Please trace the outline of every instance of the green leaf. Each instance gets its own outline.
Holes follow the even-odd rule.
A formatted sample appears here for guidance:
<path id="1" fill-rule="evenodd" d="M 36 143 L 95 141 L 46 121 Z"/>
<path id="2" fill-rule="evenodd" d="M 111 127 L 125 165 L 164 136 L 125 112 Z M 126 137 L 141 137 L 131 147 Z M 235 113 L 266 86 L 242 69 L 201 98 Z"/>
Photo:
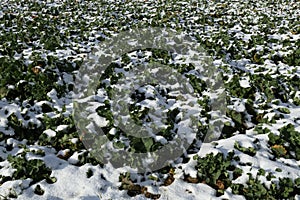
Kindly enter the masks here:
<path id="1" fill-rule="evenodd" d="M 153 143 L 153 138 L 143 138 L 142 140 L 147 151 L 148 152 L 150 152 L 152 146 L 154 142 Z"/>

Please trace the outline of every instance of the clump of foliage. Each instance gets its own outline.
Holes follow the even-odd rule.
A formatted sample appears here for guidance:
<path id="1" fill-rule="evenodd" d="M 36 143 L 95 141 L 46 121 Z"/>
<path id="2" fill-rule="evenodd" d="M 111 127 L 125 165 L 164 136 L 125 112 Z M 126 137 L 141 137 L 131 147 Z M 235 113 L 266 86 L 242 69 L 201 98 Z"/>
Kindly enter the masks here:
<path id="1" fill-rule="evenodd" d="M 266 199 L 276 200 L 277 199 L 293 199 L 297 193 L 299 196 L 300 178 L 293 180 L 289 178 L 279 178 L 279 182 L 277 184 L 273 181 L 271 182 L 270 187 L 268 187 L 258 179 L 257 175 L 254 179 L 253 174 L 249 173 L 249 178 L 246 183 L 246 185 L 240 184 L 232 184 L 232 186 L 231 186 L 233 194 L 243 195 L 247 200 Z"/>
<path id="2" fill-rule="evenodd" d="M 297 160 L 300 160 L 300 133 L 296 131 L 294 126 L 292 124 L 288 124 L 280 129 L 280 134 L 278 135 L 273 134 L 275 133 L 271 133 L 268 135 L 269 139 L 268 143 L 271 147 L 271 149 L 274 155 L 278 158 L 278 157 L 293 158 Z"/>
<path id="3" fill-rule="evenodd" d="M 234 145 L 234 149 L 235 148 L 240 151 L 251 156 L 254 156 L 256 153 L 256 149 L 252 147 L 247 148 L 243 147 L 239 144 L 240 143 L 236 141 Z"/>
<path id="4" fill-rule="evenodd" d="M 155 199 L 159 199 L 161 195 L 159 194 L 154 194 L 147 191 L 148 189 L 147 187 L 136 184 L 132 181 L 130 177 L 130 173 L 127 172 L 127 173 L 120 174 L 119 179 L 119 180 L 121 183 L 120 189 L 123 190 L 127 190 L 127 194 L 132 197 L 143 194 L 146 198 Z"/>
<path id="5" fill-rule="evenodd" d="M 33 184 L 40 181 L 44 179 L 51 179 L 50 177 L 51 173 L 51 169 L 47 167 L 43 161 L 39 159 L 34 159 L 28 160 L 23 156 L 14 156 L 8 155 L 7 159 L 11 164 L 11 166 L 17 170 L 13 173 L 12 178 L 14 180 L 22 179 L 31 178 L 32 180 L 31 184 Z"/>
<path id="6" fill-rule="evenodd" d="M 232 179 L 230 179 L 230 172 L 234 174 L 233 180 L 242 174 L 242 170 L 232 164 L 233 159 L 234 160 L 238 160 L 239 158 L 233 155 L 235 154 L 233 151 L 228 153 L 227 157 L 226 157 L 221 153 L 219 153 L 215 155 L 212 153 L 206 155 L 205 157 L 201 158 L 196 156 L 194 159 L 197 159 L 197 164 L 195 167 L 197 170 L 197 176 L 200 182 L 205 183 L 209 185 L 217 190 L 217 196 L 219 196 L 224 193 L 224 189 L 225 191 L 231 185 L 232 181 Z"/>
<path id="7" fill-rule="evenodd" d="M 46 130 L 48 129 L 55 130 L 57 126 L 61 124 L 68 125 L 68 129 L 67 127 L 66 130 L 57 131 L 55 136 L 54 137 L 50 137 L 44 133 L 40 134 L 36 139 L 40 145 L 47 146 L 47 145 L 51 146 L 57 150 L 58 151 L 64 149 L 70 149 L 72 152 L 84 149 L 83 145 L 80 141 L 75 143 L 72 142 L 71 139 L 79 137 L 73 120 L 71 117 L 65 117 L 62 115 L 56 118 L 52 118 L 48 117 L 45 114 L 43 121 L 44 129 Z"/>

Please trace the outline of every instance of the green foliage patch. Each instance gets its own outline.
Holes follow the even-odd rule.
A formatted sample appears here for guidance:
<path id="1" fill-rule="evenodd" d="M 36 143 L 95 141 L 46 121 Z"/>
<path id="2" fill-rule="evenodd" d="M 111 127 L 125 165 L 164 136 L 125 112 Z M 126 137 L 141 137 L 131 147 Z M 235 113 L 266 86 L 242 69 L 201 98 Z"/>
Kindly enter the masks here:
<path id="1" fill-rule="evenodd" d="M 268 134 L 269 139 L 268 144 L 272 147 L 271 149 L 275 156 L 276 157 L 295 158 L 293 159 L 299 160 L 300 158 L 300 134 L 299 132 L 295 130 L 295 128 L 292 124 L 288 124 L 280 129 L 280 134 L 278 135 L 273 134 L 275 133 L 269 133 L 269 136 Z"/>

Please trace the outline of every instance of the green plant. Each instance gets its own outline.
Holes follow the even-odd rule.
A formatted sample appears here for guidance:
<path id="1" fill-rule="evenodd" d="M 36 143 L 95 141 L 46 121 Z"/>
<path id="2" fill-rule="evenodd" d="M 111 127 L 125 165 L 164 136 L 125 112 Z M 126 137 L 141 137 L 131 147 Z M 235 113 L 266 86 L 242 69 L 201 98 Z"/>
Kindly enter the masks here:
<path id="1" fill-rule="evenodd" d="M 280 134 L 278 135 L 273 134 L 275 133 L 271 133 L 268 135 L 269 139 L 268 143 L 271 147 L 272 152 L 273 152 L 276 157 L 288 157 L 294 158 L 298 160 L 300 159 L 300 136 L 299 132 L 297 132 L 292 124 L 288 124 L 280 129 Z"/>
<path id="2" fill-rule="evenodd" d="M 89 168 L 87 172 L 86 171 L 87 178 L 89 178 L 93 176 L 94 172 Z"/>
<path id="3" fill-rule="evenodd" d="M 256 153 L 256 149 L 252 147 L 246 148 L 241 146 L 237 140 L 234 144 L 234 148 L 235 148 L 240 151 L 251 156 L 254 156 Z"/>
<path id="4" fill-rule="evenodd" d="M 217 195 L 221 195 L 224 191 L 225 189 L 231 185 L 231 181 L 232 181 L 229 177 L 229 171 L 233 171 L 234 175 L 234 178 L 236 178 L 240 175 L 241 175 L 242 170 L 238 168 L 231 164 L 231 162 L 237 157 L 234 157 L 234 152 L 229 152 L 226 158 L 222 153 L 219 153 L 215 155 L 212 153 L 208 154 L 204 157 L 203 158 L 197 157 L 193 158 L 198 160 L 197 161 L 197 166 L 196 164 L 195 168 L 197 171 L 197 176 L 200 182 L 206 183 L 217 190 Z"/>
<path id="5" fill-rule="evenodd" d="M 41 160 L 37 159 L 26 160 L 25 155 L 21 157 L 19 156 L 14 156 L 8 155 L 7 159 L 11 164 L 12 167 L 17 170 L 12 175 L 13 180 L 31 178 L 32 180 L 31 184 L 33 184 L 40 181 L 44 179 L 50 178 L 51 170 L 50 168 L 46 167 L 45 163 Z"/>
<path id="6" fill-rule="evenodd" d="M 37 185 L 34 190 L 34 193 L 38 195 L 43 195 L 44 194 L 44 190 L 42 189 L 40 185 Z"/>
<path id="7" fill-rule="evenodd" d="M 268 187 L 258 179 L 259 173 L 254 179 L 253 174 L 249 173 L 249 178 L 246 183 L 245 185 L 241 184 L 232 184 L 231 186 L 233 194 L 237 194 L 242 195 L 248 200 L 263 199 L 270 199 L 274 200 L 279 199 L 293 199 L 297 193 L 298 195 L 299 193 L 299 178 L 294 180 L 294 182 L 292 179 L 288 178 L 279 178 L 278 184 L 273 181 L 271 182 L 270 187 Z M 265 174 L 260 172 L 260 176 Z"/>

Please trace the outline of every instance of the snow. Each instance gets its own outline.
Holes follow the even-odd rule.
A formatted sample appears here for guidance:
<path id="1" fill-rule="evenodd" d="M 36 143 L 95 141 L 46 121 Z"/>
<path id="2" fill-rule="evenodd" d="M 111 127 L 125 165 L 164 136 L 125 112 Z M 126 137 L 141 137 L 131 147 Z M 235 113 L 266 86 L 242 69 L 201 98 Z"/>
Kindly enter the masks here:
<path id="1" fill-rule="evenodd" d="M 65 130 L 69 125 L 61 125 L 57 126 L 57 127 L 55 131 L 57 131 L 57 132 Z"/>
<path id="2" fill-rule="evenodd" d="M 188 200 L 201 199 L 212 199 L 215 194 L 215 190 L 208 186 L 204 184 L 198 183 L 200 184 L 193 184 L 187 183 L 181 180 L 175 180 L 170 186 L 166 187 L 161 187 L 160 190 L 161 196 L 162 194 L 161 199 L 174 199 L 183 200 L 190 199 Z"/>
<path id="3" fill-rule="evenodd" d="M 90 114 L 87 118 L 88 119 L 92 119 L 98 126 L 102 127 L 106 126 L 109 122 L 109 121 L 105 119 L 106 118 L 100 116 L 96 113 L 92 113 L 94 114 Z"/>
<path id="4" fill-rule="evenodd" d="M 30 150 L 35 149 L 45 148 L 45 156 L 40 157 L 31 153 L 26 154 L 27 159 L 40 158 L 52 171 L 51 176 L 57 178 L 57 182 L 48 185 L 45 180 L 31 185 L 31 179 L 6 181 L 0 186 L 0 195 L 7 195 L 11 187 L 18 193 L 18 199 L 47 199 L 51 200 L 58 199 L 80 199 L 84 200 L 109 199 L 130 199 L 125 190 L 119 190 L 120 183 L 119 178 L 120 173 L 135 170 L 128 167 L 114 168 L 110 163 L 103 166 L 87 164 L 77 166 L 81 152 L 73 152 L 69 149 L 55 150 L 33 144 L 27 144 Z M 202 157 L 211 152 L 215 154 L 221 152 L 226 154 L 233 149 L 243 162 L 251 162 L 253 166 L 239 166 L 243 171 L 243 175 L 232 182 L 236 183 L 246 183 L 249 173 L 256 175 L 259 169 L 264 169 L 268 172 L 272 172 L 276 176 L 275 180 L 285 177 L 293 178 L 300 177 L 299 160 L 282 158 L 275 160 L 269 159 L 273 156 L 270 150 L 267 133 L 259 135 L 252 129 L 248 129 L 245 134 L 238 134 L 226 139 L 217 140 L 215 145 L 211 143 L 203 143 L 201 149 L 195 155 Z M 11 101 L 4 99 L 0 100 L 0 133 L 8 137 L 1 141 L 0 152 L 1 158 L 6 158 L 8 154 L 15 155 L 20 154 L 25 151 L 18 146 L 27 142 L 13 139 L 16 130 L 8 126 L 8 117 L 14 115 L 26 126 L 31 122 L 36 125 L 40 125 L 44 114 L 53 119 L 63 116 L 70 116 L 74 109 L 70 96 L 60 97 L 54 88 L 46 94 L 52 100 L 46 101 L 34 102 L 34 106 L 26 107 L 29 103 L 25 101 L 17 103 L 18 99 Z M 236 21 L 234 26 L 228 30 L 228 34 L 235 34 L 234 38 L 240 40 L 247 53 L 251 55 L 255 51 L 262 53 L 268 52 L 264 57 L 264 66 L 265 71 L 259 74 L 271 73 L 273 78 L 279 75 L 290 76 L 291 70 L 296 69 L 293 73 L 299 74 L 299 66 L 292 67 L 280 62 L 276 64 L 267 57 L 274 55 L 284 56 L 290 54 L 293 50 L 284 47 L 279 42 L 288 38 L 291 42 L 300 40 L 300 33 L 268 34 L 266 38 L 279 41 L 277 43 L 269 43 L 265 45 L 256 45 L 251 49 L 246 48 L 252 41 L 253 36 L 260 35 L 262 27 L 255 25 L 250 31 L 242 21 L 246 19 L 241 17 L 240 22 Z M 148 186 L 148 191 L 161 194 L 161 199 L 246 199 L 242 196 L 233 195 L 230 188 L 225 189 L 225 194 L 220 197 L 215 196 L 216 191 L 208 185 L 201 183 L 193 184 L 183 181 L 183 175 L 188 174 L 193 177 L 198 176 L 195 169 L 196 161 L 191 158 L 187 163 L 183 163 L 178 158 L 175 173 L 175 181 L 168 186 L 147 185 L 148 180 L 140 183 Z M 154 100 L 147 99 L 138 103 L 145 108 L 153 108 L 157 109 L 154 113 L 150 114 L 156 126 L 165 128 L 161 117 L 169 110 L 176 108 L 181 109 L 175 120 L 183 120 L 176 125 L 178 137 L 187 138 L 189 143 L 195 139 L 189 118 L 200 116 L 202 107 L 197 104 L 198 96 L 189 94 L 184 94 L 181 99 L 169 99 L 161 98 Z M 275 124 L 263 124 L 262 128 L 267 127 L 272 133 L 279 135 L 279 129 L 289 123 L 295 125 L 295 129 L 300 132 L 300 122 L 299 118 L 300 108 L 289 103 L 276 105 L 272 104 L 270 109 L 266 109 L 266 113 L 258 108 L 263 100 L 262 93 L 256 92 L 254 101 L 259 114 L 264 113 L 264 119 L 271 119 L 276 115 L 275 109 L 288 106 L 290 114 L 285 114 L 283 119 L 277 120 Z M 57 49 L 52 52 L 40 49 L 40 56 L 46 59 L 49 54 L 61 59 L 70 58 L 75 62 L 85 57 L 93 45 L 98 46 L 98 42 L 79 42 L 67 41 L 74 48 Z M 252 74 L 261 65 L 255 64 L 249 59 L 243 58 L 237 60 L 230 60 L 233 55 L 226 54 L 224 59 L 214 59 L 213 65 L 222 69 L 229 66 L 240 73 Z M 86 111 L 94 114 L 87 115 L 87 119 L 95 122 L 98 126 L 103 127 L 110 123 L 107 119 L 94 113 L 98 107 L 103 106 L 107 95 L 104 90 L 98 89 L 97 94 L 99 98 L 88 97 L 77 102 L 89 102 Z M 38 52 L 32 47 L 28 47 L 20 53 L 15 52 L 12 56 L 17 60 L 23 59 L 27 66 L 32 65 L 31 56 Z M 240 113 L 247 112 L 245 104 L 247 99 L 231 98 L 232 103 L 226 107 Z M 55 137 L 58 132 L 66 133 L 70 126 L 63 123 L 42 132 L 50 138 Z M 15 170 L 8 161 L 0 161 L 0 175 L 5 176 L 11 176 Z M 255 156 L 250 156 L 235 149 L 234 145 L 236 141 L 245 148 L 259 146 Z M 113 31 L 97 29 L 90 32 L 95 35 L 87 36 L 88 40 L 93 40 L 100 36 L 106 39 L 108 34 L 115 35 Z M 74 84 L 74 74 L 62 71 L 59 84 Z M 154 87 L 147 86 L 138 88 L 147 98 L 155 98 L 157 92 Z M 252 87 L 252 82 L 247 74 L 239 82 L 242 90 Z M 194 28 L 194 32 L 202 34 L 201 27 L 207 33 L 214 33 L 219 27 L 207 26 Z M 174 89 L 168 94 L 178 97 L 178 88 L 182 88 L 182 83 L 163 85 Z M 201 19 L 192 12 L 187 15 L 189 19 L 178 19 L 182 24 Z M 157 10 L 150 3 L 156 1 L 141 1 L 146 11 Z M 115 12 L 109 13 L 114 17 L 135 17 L 128 9 L 123 16 Z M 41 107 L 44 103 L 55 109 L 53 112 L 41 113 Z M 34 189 L 39 184 L 45 192 L 42 197 L 34 194 Z M 233 3 L 230 12 L 244 15 L 236 8 L 242 3 Z M 154 135 L 154 140 L 163 144 L 169 143 L 164 137 Z M 46 2 L 47 6 L 59 8 L 60 2 L 56 1 Z M 97 22 L 97 17 L 84 15 L 87 22 Z M 121 70 L 115 72 L 125 74 L 129 80 L 136 76 Z M 26 80 L 21 80 L 15 85 L 8 85 L 8 89 L 13 90 Z M 79 138 L 70 139 L 71 145 L 76 145 L 81 142 Z M 252 13 L 252 22 L 257 25 L 260 19 Z M 112 128 L 108 133 L 112 136 L 117 135 L 117 128 Z M 214 9 L 214 2 L 211 9 L 203 12 L 209 15 Z M 263 176 L 259 179 L 266 184 L 271 184 Z M 133 89 L 125 82 L 119 84 L 120 88 L 124 86 Z M 86 174 L 88 170 L 92 170 L 93 174 L 89 179 Z M 288 26 L 289 20 L 282 20 L 283 27 Z M 168 16 L 168 12 L 161 10 L 160 16 Z M 224 15 L 224 20 L 234 20 L 233 17 Z M 142 195 L 138 195 L 133 199 L 147 199 Z M 65 34 L 65 27 L 60 27 L 60 34 Z M 122 99 L 126 104 L 130 104 L 129 98 Z M 205 123 L 205 118 L 198 117 L 197 120 Z M 24 116 L 27 112 L 30 120 L 24 120 Z M 283 172 L 274 172 L 275 168 L 280 168 Z M 232 77 L 231 72 L 224 72 L 228 77 Z M 118 114 L 117 109 L 113 112 L 115 119 Z M 175 23 L 171 22 L 167 25 L 177 27 Z M 12 151 L 6 150 L 9 145 L 13 147 Z M 137 61 L 137 57 L 132 56 L 132 62 Z M 6 12 L 0 11 L 0 19 Z M 181 2 L 187 7 L 192 6 L 185 2 Z M 84 79 L 87 83 L 91 80 L 85 76 Z M 268 15 L 271 9 L 264 8 Z M 183 62 L 177 56 L 177 63 Z M 208 93 L 212 98 L 217 94 Z M 223 40 L 219 39 L 219 44 L 224 44 Z M 147 52 L 145 58 L 149 57 L 151 53 Z M 106 80 L 105 84 L 110 85 L 109 80 Z M 259 143 L 254 143 L 255 139 L 259 139 Z M 300 195 L 296 195 L 295 199 L 300 199 Z M 205 9 L 199 5 L 198 10 Z M 159 71 L 152 70 L 153 75 Z M 251 126 L 249 119 L 246 125 Z M 84 3 L 84 1 L 76 1 L 76 3 Z M 71 18 L 71 23 L 77 20 Z M 130 41 L 131 46 L 136 41 Z M 230 40 L 230 46 L 235 45 Z M 213 117 L 219 117 L 212 112 Z M 156 11 L 149 15 L 154 16 Z M 130 6 L 133 2 L 127 2 Z M 225 121 L 223 115 L 221 121 Z M 33 44 L 38 46 L 39 42 Z M 192 158 L 193 154 L 187 156 Z M 294 16 L 300 13 L 293 13 Z M 144 17 L 144 21 L 149 20 Z M 110 28 L 114 28 L 112 23 Z M 211 37 L 209 41 L 214 41 Z"/>
<path id="5" fill-rule="evenodd" d="M 43 132 L 44 133 L 48 136 L 51 137 L 55 137 L 56 136 L 56 132 L 50 129 L 48 129 Z"/>

